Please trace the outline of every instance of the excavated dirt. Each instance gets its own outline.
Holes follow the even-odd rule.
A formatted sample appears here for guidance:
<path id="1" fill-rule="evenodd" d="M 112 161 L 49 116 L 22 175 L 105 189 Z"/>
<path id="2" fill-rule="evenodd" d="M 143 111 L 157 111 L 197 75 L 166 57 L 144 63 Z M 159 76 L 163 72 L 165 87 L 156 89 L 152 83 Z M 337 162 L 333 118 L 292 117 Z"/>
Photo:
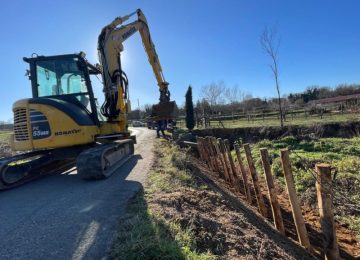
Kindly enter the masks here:
<path id="1" fill-rule="evenodd" d="M 254 210 L 248 207 L 232 194 L 227 191 L 225 187 L 218 185 L 205 175 L 197 168 L 191 167 L 190 171 L 197 183 L 196 187 L 202 187 L 206 184 L 208 188 L 201 188 L 183 187 L 172 192 L 162 192 L 151 195 L 148 201 L 148 206 L 151 211 L 165 219 L 166 221 L 179 223 L 183 229 L 191 231 L 194 237 L 196 250 L 201 253 L 208 252 L 218 256 L 222 259 L 311 259 L 316 258 L 307 252 L 295 242 L 279 233 L 272 227 L 271 223 L 266 221 Z M 162 166 L 155 163 L 154 167 L 159 170 Z M 176 159 L 183 160 L 175 157 L 174 165 L 177 166 Z"/>
<path id="2" fill-rule="evenodd" d="M 169 221 L 174 221 L 178 223 L 185 229 L 190 229 L 193 233 L 195 237 L 196 247 L 199 252 L 205 252 L 209 251 L 223 259 L 311 259 L 311 256 L 289 240 L 281 236 L 266 223 L 261 221 L 255 213 L 244 209 L 242 205 L 235 205 L 220 193 L 210 190 L 200 190 L 188 188 L 165 194 L 158 194 L 153 197 L 149 205 L 152 211 L 156 212 Z"/>

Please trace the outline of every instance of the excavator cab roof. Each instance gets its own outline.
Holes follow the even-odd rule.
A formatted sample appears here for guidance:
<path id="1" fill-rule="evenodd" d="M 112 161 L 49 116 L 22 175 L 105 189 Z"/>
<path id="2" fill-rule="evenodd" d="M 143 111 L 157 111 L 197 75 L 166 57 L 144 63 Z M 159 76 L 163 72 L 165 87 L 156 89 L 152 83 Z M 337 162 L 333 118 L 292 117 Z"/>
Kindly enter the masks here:
<path id="1" fill-rule="evenodd" d="M 71 54 L 55 55 L 49 56 L 45 56 L 41 55 L 33 54 L 33 56 L 29 58 L 27 57 L 23 57 L 23 60 L 28 63 L 36 62 L 37 61 L 52 60 L 56 60 L 76 58 L 83 61 L 87 66 L 88 68 L 89 74 L 95 74 L 93 75 L 101 74 L 101 71 L 95 66 L 88 62 L 85 58 L 85 54 L 84 52 L 80 52 L 80 53 Z"/>

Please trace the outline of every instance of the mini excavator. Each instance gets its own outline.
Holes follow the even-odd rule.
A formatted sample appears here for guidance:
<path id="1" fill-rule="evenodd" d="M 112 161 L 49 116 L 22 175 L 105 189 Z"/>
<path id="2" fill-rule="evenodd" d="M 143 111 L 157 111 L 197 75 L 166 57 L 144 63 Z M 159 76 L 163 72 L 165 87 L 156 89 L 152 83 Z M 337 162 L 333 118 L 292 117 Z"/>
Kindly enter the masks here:
<path id="1" fill-rule="evenodd" d="M 30 68 L 27 72 L 32 88 L 32 98 L 23 99 L 13 103 L 14 123 L 14 132 L 11 138 L 11 146 L 13 150 L 21 152 L 14 156 L 0 159 L 0 190 L 4 190 L 18 186 L 50 172 L 64 170 L 76 166 L 78 174 L 84 179 L 103 179 L 108 177 L 133 155 L 136 137 L 131 135 L 128 130 L 127 115 L 130 109 L 128 79 L 121 67 L 120 55 L 123 50 L 123 42 L 139 31 L 146 52 L 157 81 L 160 92 L 160 101 L 154 108 L 158 120 L 165 120 L 174 119 L 177 110 L 175 102 L 170 100 L 169 84 L 165 81 L 159 59 L 152 41 L 147 21 L 142 11 L 139 9 L 134 12 L 123 17 L 117 17 L 108 25 L 103 28 L 98 38 L 98 52 L 100 64 L 92 65 L 86 59 L 84 53 L 50 56 L 42 56 L 34 55 L 29 58 L 23 58 Z M 105 100 L 102 106 L 98 106 L 92 87 L 90 75 L 101 75 Z M 123 24 L 134 15 L 138 15 L 135 21 Z"/>

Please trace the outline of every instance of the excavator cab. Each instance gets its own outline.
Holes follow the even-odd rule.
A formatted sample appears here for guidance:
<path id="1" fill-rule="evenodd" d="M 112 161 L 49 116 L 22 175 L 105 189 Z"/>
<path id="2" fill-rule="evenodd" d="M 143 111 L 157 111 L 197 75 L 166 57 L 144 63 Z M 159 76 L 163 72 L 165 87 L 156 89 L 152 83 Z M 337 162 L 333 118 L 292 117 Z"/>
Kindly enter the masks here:
<path id="1" fill-rule="evenodd" d="M 30 58 L 24 58 L 25 62 L 29 63 L 30 67 L 29 79 L 31 80 L 33 98 L 60 100 L 72 103 L 80 109 L 85 111 L 91 118 L 96 125 L 99 125 L 99 116 L 97 106 L 90 80 L 90 74 L 101 74 L 101 71 L 84 59 L 84 53 L 78 54 L 63 55 L 51 56 L 37 56 Z"/>

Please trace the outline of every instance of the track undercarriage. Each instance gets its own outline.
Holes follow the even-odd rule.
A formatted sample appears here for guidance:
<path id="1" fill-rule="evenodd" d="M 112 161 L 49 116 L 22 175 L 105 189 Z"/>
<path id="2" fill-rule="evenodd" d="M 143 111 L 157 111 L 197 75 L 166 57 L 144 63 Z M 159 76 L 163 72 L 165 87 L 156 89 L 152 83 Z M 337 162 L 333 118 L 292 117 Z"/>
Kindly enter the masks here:
<path id="1" fill-rule="evenodd" d="M 98 143 L 67 148 L 36 151 L 17 155 L 10 157 L 0 159 L 0 191 L 10 189 L 16 187 L 45 175 L 64 172 L 76 166 L 78 174 L 84 179 L 104 179 L 110 176 L 134 154 L 134 141 L 131 139 L 120 140 L 110 141 L 106 143 Z"/>

